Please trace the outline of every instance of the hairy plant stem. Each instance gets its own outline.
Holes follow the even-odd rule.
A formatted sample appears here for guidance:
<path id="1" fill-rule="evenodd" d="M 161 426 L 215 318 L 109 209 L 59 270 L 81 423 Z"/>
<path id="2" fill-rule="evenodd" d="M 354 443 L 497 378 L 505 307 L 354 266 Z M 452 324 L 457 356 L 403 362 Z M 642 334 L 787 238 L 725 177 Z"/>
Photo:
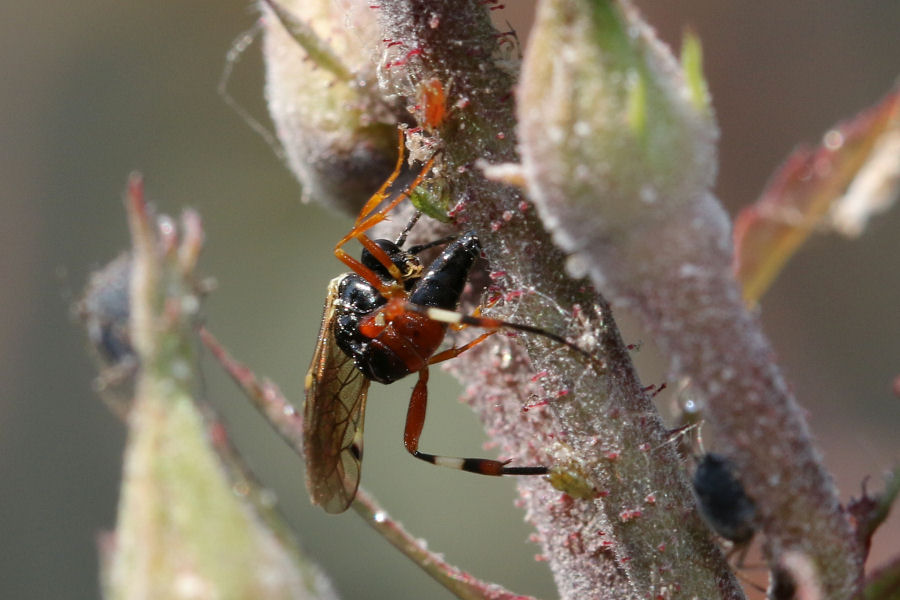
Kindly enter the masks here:
<path id="1" fill-rule="evenodd" d="M 385 38 L 416 51 L 416 59 L 389 73 L 395 86 L 433 78 L 452 83 L 452 102 L 460 108 L 437 132 L 443 147 L 443 172 L 459 202 L 453 213 L 459 226 L 477 231 L 492 269 L 491 279 L 501 293 L 513 292 L 518 301 L 500 309 L 509 318 L 555 331 L 566 331 L 569 338 L 596 342 L 597 360 L 592 364 L 550 343 L 523 337 L 529 357 L 499 336 L 452 361 L 451 369 L 470 387 L 470 401 L 506 454 L 526 465 L 567 455 L 574 457 L 573 472 L 599 493 L 595 500 L 576 500 L 540 481 L 522 479 L 519 490 L 555 577 L 561 598 L 632 598 L 663 597 L 742 598 L 741 590 L 693 509 L 692 496 L 672 444 L 656 410 L 640 383 L 605 301 L 583 282 L 570 279 L 563 271 L 564 257 L 555 247 L 518 190 L 485 179 L 475 164 L 479 158 L 494 163 L 516 161 L 512 86 L 515 78 L 499 58 L 497 33 L 490 25 L 487 7 L 477 0 L 399 0 L 381 3 L 379 10 Z M 529 362 L 545 373 L 541 395 L 553 398 L 536 417 L 522 413 L 523 402 L 537 390 L 530 378 Z"/>
<path id="2" fill-rule="evenodd" d="M 180 234 L 173 220 L 156 216 L 144 201 L 140 177 L 132 176 L 126 203 L 133 242 L 131 256 L 129 304 L 121 318 L 129 320 L 129 332 L 135 355 L 139 358 L 134 397 L 127 417 L 129 430 L 115 538 L 102 572 L 105 598 L 173 598 L 196 594 L 196 589 L 210 597 L 238 597 L 330 600 L 336 598 L 314 565 L 304 560 L 284 529 L 269 529 L 269 514 L 257 514 L 243 496 L 238 495 L 208 441 L 205 421 L 194 398 L 195 362 L 191 334 L 199 306 L 194 271 L 204 236 L 198 214 L 186 210 Z"/>
<path id="3" fill-rule="evenodd" d="M 359 488 L 351 506 L 362 519 L 415 564 L 461 600 L 536 600 L 530 597 L 515 594 L 497 585 L 482 581 L 449 563 L 404 529 L 402 525 L 391 517 L 367 491 Z M 199 334 L 202 341 L 273 428 L 299 457 L 304 458 L 303 427 L 303 416 L 294 409 L 275 384 L 268 380 L 259 381 L 250 369 L 234 359 L 207 329 L 201 327 Z M 228 464 L 235 464 L 237 460 L 228 460 Z"/>
<path id="4" fill-rule="evenodd" d="M 774 570 L 801 569 L 795 574 L 828 598 L 847 598 L 859 588 L 862 560 L 851 523 L 839 503 L 837 491 L 813 443 L 802 410 L 788 388 L 756 316 L 748 312 L 730 268 L 732 254 L 731 227 L 726 212 L 710 192 L 716 171 L 715 139 L 717 131 L 695 62 L 691 93 L 689 66 L 679 65 L 627 0 L 542 0 L 526 54 L 519 92 L 519 132 L 527 190 L 557 243 L 572 255 L 570 265 L 589 276 L 616 308 L 626 308 L 638 316 L 668 360 L 672 379 L 688 381 L 710 430 L 716 434 L 717 450 L 734 462 L 741 483 L 758 508 L 754 525 L 764 534 L 767 557 Z"/>
<path id="5" fill-rule="evenodd" d="M 813 564 L 825 598 L 848 598 L 855 592 L 862 571 L 861 552 L 849 520 L 839 502 L 836 488 L 813 442 L 803 411 L 792 394 L 774 359 L 774 354 L 756 316 L 746 310 L 739 287 L 730 272 L 730 253 L 720 251 L 721 244 L 698 244 L 698 236 L 685 235 L 695 227 L 711 233 L 725 217 L 718 203 L 709 196 L 683 213 L 649 228 L 648 235 L 614 252 L 623 264 L 634 264 L 635 256 L 645 256 L 655 247 L 663 246 L 680 259 L 675 264 L 665 259 L 650 265 L 644 260 L 646 281 L 626 290 L 630 305 L 642 316 L 662 348 L 673 358 L 673 372 L 689 376 L 694 390 L 704 403 L 704 415 L 722 448 L 738 466 L 743 484 L 756 501 L 760 529 L 766 534 L 766 552 L 775 563 L 788 551 L 806 556 Z"/>

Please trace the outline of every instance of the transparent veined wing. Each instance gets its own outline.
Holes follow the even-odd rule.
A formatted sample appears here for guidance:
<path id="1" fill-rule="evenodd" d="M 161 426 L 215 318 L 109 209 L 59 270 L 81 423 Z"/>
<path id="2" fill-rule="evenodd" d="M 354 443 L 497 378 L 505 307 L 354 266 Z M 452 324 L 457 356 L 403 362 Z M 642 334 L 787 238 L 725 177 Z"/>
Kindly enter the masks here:
<path id="1" fill-rule="evenodd" d="M 369 381 L 356 367 L 351 359 L 335 343 L 333 331 L 339 282 L 347 275 L 341 275 L 329 283 L 322 323 L 312 363 L 306 377 L 304 415 L 304 442 L 307 488 L 312 502 L 321 506 L 329 513 L 340 513 L 347 509 L 355 496 L 359 484 L 361 472 L 363 421 Z"/>

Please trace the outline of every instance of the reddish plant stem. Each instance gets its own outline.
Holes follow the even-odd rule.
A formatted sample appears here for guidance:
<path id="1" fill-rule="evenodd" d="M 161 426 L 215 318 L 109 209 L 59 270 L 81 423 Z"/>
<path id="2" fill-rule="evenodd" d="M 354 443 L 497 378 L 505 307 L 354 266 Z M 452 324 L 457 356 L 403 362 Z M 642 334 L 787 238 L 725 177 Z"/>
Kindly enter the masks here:
<path id="1" fill-rule="evenodd" d="M 759 527 L 766 536 L 766 550 L 774 564 L 784 552 L 798 553 L 811 560 L 826 598 L 847 598 L 857 590 L 862 572 L 861 552 L 848 517 L 839 503 L 836 489 L 812 441 L 805 417 L 778 368 L 773 351 L 760 326 L 758 319 L 746 310 L 739 288 L 731 273 L 727 221 L 720 205 L 709 195 L 658 222 L 645 224 L 645 231 L 619 246 L 592 249 L 599 257 L 596 263 L 616 301 L 635 309 L 671 361 L 675 377 L 689 376 L 693 390 L 704 403 L 704 416 L 718 441 L 718 448 L 736 463 L 744 487 L 757 504 Z"/>
<path id="2" fill-rule="evenodd" d="M 453 93 L 465 100 L 465 108 L 446 120 L 438 132 L 443 143 L 444 173 L 453 174 L 449 184 L 459 202 L 453 212 L 459 226 L 476 230 L 493 269 L 493 284 L 503 291 L 523 292 L 505 317 L 558 332 L 567 331 L 571 339 L 596 340 L 599 360 L 589 366 L 551 344 L 522 336 L 536 369 L 548 371 L 541 393 L 557 398 L 538 413 L 523 417 L 521 407 L 536 389 L 529 379 L 533 372 L 518 347 L 506 345 L 500 336 L 458 357 L 449 366 L 471 390 L 470 401 L 506 454 L 527 465 L 567 453 L 575 457 L 575 469 L 605 498 L 576 502 L 540 481 L 522 479 L 520 491 L 554 575 L 562 598 L 743 597 L 740 588 L 694 512 L 691 494 L 662 422 L 639 381 L 604 300 L 583 284 L 563 274 L 564 257 L 557 251 L 517 190 L 484 180 L 475 164 L 480 158 L 493 162 L 515 162 L 515 124 L 512 97 L 513 75 L 492 60 L 497 56 L 497 39 L 484 4 L 478 1 L 398 0 L 379 5 L 384 37 L 422 51 L 396 80 L 421 81 L 432 79 L 453 82 Z"/>
<path id="3" fill-rule="evenodd" d="M 413 536 L 408 533 L 399 522 L 393 520 L 371 495 L 360 487 L 351 506 L 355 512 L 390 543 L 438 582 L 462 600 L 536 600 L 531 597 L 515 594 L 498 585 L 483 581 L 445 561 L 437 554 L 429 550 Z M 287 400 L 273 382 L 264 379 L 261 384 L 252 371 L 229 354 L 207 328 L 201 328 L 199 332 L 201 340 L 273 428 L 299 457 L 303 458 L 303 418 Z"/>

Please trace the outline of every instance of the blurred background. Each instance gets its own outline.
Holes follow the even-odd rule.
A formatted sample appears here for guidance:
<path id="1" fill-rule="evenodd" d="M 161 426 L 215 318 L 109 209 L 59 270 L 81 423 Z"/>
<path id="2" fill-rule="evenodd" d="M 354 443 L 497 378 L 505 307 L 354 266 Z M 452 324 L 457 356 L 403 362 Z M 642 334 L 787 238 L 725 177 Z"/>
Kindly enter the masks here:
<path id="1" fill-rule="evenodd" d="M 342 268 L 330 255 L 331 244 L 348 228 L 350 219 L 299 203 L 299 187 L 261 139 L 217 96 L 216 87 L 232 40 L 255 23 L 255 10 L 245 2 L 52 1 L 0 5 L 0 149 L 0 279 L 0 598 L 97 598 L 96 535 L 114 526 L 124 429 L 90 390 L 95 371 L 68 311 L 89 273 L 128 245 L 121 195 L 129 171 L 142 170 L 150 199 L 169 214 L 192 205 L 204 216 L 208 240 L 202 271 L 218 278 L 219 288 L 206 305 L 209 325 L 238 357 L 272 378 L 297 402 L 314 342 L 327 281 Z M 900 2 L 808 0 L 789 3 L 650 0 L 638 3 L 664 40 L 677 47 L 684 27 L 693 27 L 704 43 L 706 69 L 722 131 L 718 194 L 732 214 L 757 197 L 770 173 L 798 142 L 815 142 L 834 123 L 879 100 L 900 73 Z M 859 242 L 817 236 L 792 262 L 763 303 L 763 320 L 845 498 L 858 494 L 861 478 L 871 475 L 870 488 L 880 488 L 881 473 L 900 458 L 900 400 L 891 393 L 891 381 L 900 371 L 900 209 L 877 219 Z M 527 541 L 529 530 L 512 504 L 513 484 L 439 470 L 409 458 L 402 449 L 401 431 L 409 383 L 374 389 L 368 412 L 364 484 L 414 533 L 459 566 L 518 591 L 550 599 L 556 595 L 548 569 L 532 557 L 540 549 Z M 323 566 L 344 598 L 450 598 L 447 594 L 351 514 L 333 518 L 309 506 L 299 459 L 288 451 L 220 373 L 206 365 L 205 391 L 232 423 L 231 433 L 265 483 L 274 489 L 309 553 Z M 459 386 L 436 374 L 426 446 L 445 453 L 477 453 L 483 440 L 476 418 L 454 400 Z M 264 119 L 258 47 L 242 56 L 229 86 L 250 112 Z M 525 41 L 534 3 L 514 0 L 497 17 L 511 22 Z M 900 537 L 897 515 L 875 539 L 874 562 L 883 562 Z M 645 383 L 658 383 L 660 367 L 645 363 Z"/>

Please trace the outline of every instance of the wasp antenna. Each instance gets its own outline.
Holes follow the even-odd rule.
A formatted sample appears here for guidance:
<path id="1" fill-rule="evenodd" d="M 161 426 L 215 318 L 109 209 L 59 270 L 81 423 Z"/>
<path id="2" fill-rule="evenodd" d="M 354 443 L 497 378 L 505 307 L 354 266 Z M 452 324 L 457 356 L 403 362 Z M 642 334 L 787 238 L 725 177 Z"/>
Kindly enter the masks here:
<path id="1" fill-rule="evenodd" d="M 501 326 L 515 330 L 531 333 L 541 336 L 559 343 L 573 350 L 588 359 L 594 362 L 595 358 L 593 354 L 574 343 L 559 335 L 549 331 L 536 327 L 524 324 L 514 323 L 503 321 L 499 321 Z"/>
<path id="2" fill-rule="evenodd" d="M 395 242 L 396 246 L 401 247 L 403 246 L 409 233 L 418 221 L 422 215 L 421 211 L 417 210 L 415 212 L 399 235 Z"/>
<path id="3" fill-rule="evenodd" d="M 410 247 L 407 252 L 414 255 L 434 247 L 447 244 L 453 242 L 459 237 L 456 233 L 425 244 L 422 244 Z"/>
<path id="4" fill-rule="evenodd" d="M 664 447 L 667 445 L 677 441 L 684 436 L 688 435 L 695 430 L 699 430 L 703 424 L 703 420 L 692 424 L 685 425 L 669 430 L 668 434 L 663 442 L 651 449 L 651 451 L 654 451 Z M 694 461 L 699 462 L 704 453 L 701 441 L 700 455 L 693 455 Z M 698 432 L 698 441 L 699 439 L 699 431 Z"/>

